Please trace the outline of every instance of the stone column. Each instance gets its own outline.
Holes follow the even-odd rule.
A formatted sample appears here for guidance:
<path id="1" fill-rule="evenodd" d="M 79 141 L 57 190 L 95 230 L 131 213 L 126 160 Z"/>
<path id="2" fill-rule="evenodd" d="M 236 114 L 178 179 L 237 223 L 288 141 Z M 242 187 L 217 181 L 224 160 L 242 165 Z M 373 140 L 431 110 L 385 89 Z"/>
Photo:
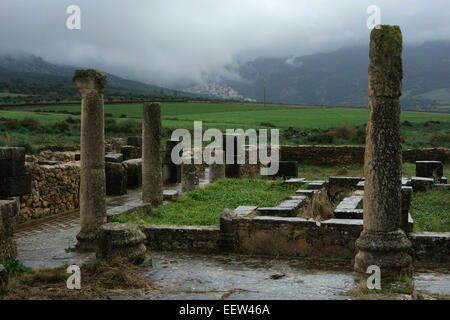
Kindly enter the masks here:
<path id="1" fill-rule="evenodd" d="M 182 192 L 188 192 L 199 188 L 199 174 L 198 165 L 194 164 L 193 161 L 193 156 L 190 164 L 182 163 L 182 167 L 181 171 L 182 177 L 181 182 L 182 188 Z"/>
<path id="2" fill-rule="evenodd" d="M 241 166 L 238 162 L 238 140 L 239 134 L 223 134 L 222 139 L 222 148 L 224 155 L 225 170 L 225 174 L 227 178 L 234 178 L 241 179 Z M 233 163 L 227 163 L 227 152 L 232 151 L 232 158 Z M 227 150 L 227 144 L 233 144 L 233 150 Z M 228 156 L 231 157 L 231 155 Z"/>
<path id="3" fill-rule="evenodd" d="M 142 201 L 150 204 L 154 207 L 158 207 L 163 201 L 163 194 L 162 190 L 163 186 L 162 179 L 162 165 L 160 152 L 161 134 L 161 103 L 144 103 L 143 109 L 142 140 L 143 149 L 142 150 Z"/>
<path id="4" fill-rule="evenodd" d="M 103 94 L 107 83 L 106 75 L 100 71 L 92 69 L 86 70 L 76 70 L 73 80 L 81 94 L 82 100 L 81 131 L 81 145 L 80 164 L 81 168 L 80 179 L 80 208 L 81 230 L 77 237 L 78 241 L 77 248 L 81 250 L 87 250 L 97 247 L 96 241 L 96 237 L 99 227 L 107 221 L 105 197 L 105 161 L 104 132 L 104 98 Z"/>
<path id="5" fill-rule="evenodd" d="M 179 141 L 175 140 L 167 140 L 166 143 L 165 163 L 169 166 L 169 173 L 167 181 L 170 183 L 180 183 L 181 181 L 181 165 L 177 165 L 173 163 L 171 157 L 172 151 L 176 145 L 180 143 Z"/>
<path id="6" fill-rule="evenodd" d="M 217 150 L 215 151 L 219 153 L 217 156 L 222 157 L 222 163 L 214 163 L 209 165 L 209 182 L 213 182 L 219 179 L 225 178 L 225 163 L 224 154 L 222 150 Z"/>
<path id="7" fill-rule="evenodd" d="M 412 259 L 408 252 L 412 244 L 400 228 L 401 210 L 401 188 L 402 154 L 400 135 L 400 107 L 399 98 L 401 94 L 402 76 L 402 35 L 399 26 L 381 26 L 380 29 L 374 28 L 371 33 L 370 40 L 370 59 L 368 88 L 370 113 L 370 118 L 367 125 L 365 157 L 364 222 L 363 230 L 356 244 L 359 251 L 355 258 L 355 271 L 366 273 L 368 266 L 373 265 L 380 267 L 382 283 L 387 281 L 394 280 L 401 274 L 412 275 Z"/>

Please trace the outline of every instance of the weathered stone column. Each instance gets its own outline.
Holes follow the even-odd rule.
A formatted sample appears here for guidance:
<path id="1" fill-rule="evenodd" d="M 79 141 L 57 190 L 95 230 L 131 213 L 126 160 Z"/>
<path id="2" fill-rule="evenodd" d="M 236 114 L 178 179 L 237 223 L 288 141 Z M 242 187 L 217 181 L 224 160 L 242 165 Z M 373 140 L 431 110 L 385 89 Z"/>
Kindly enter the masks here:
<path id="1" fill-rule="evenodd" d="M 225 178 L 225 163 L 224 154 L 222 150 L 216 150 L 217 154 L 216 157 L 221 157 L 222 159 L 222 163 L 213 163 L 209 165 L 209 182 L 213 182 L 219 179 Z"/>
<path id="2" fill-rule="evenodd" d="M 399 98 L 401 94 L 402 78 L 402 35 L 399 26 L 381 26 L 380 29 L 374 28 L 371 33 L 370 42 L 370 57 L 368 94 L 371 99 L 369 104 L 370 110 L 370 117 L 366 131 L 364 209 L 364 228 L 356 244 L 359 251 L 355 258 L 355 270 L 365 273 L 370 265 L 380 266 L 382 283 L 387 281 L 394 280 L 401 274 L 411 275 L 412 269 L 411 265 L 412 259 L 408 252 L 412 244 L 400 228 L 401 210 L 401 188 L 402 154 L 400 135 L 400 107 Z"/>
<path id="3" fill-rule="evenodd" d="M 199 174 L 198 165 L 194 164 L 193 161 L 193 157 L 192 160 L 190 164 L 184 163 L 182 163 L 182 168 L 181 170 L 182 178 L 181 180 L 182 192 L 188 192 L 199 188 Z"/>
<path id="4" fill-rule="evenodd" d="M 161 134 L 161 103 L 144 103 L 143 110 L 143 115 L 142 134 L 143 138 L 142 161 L 142 201 L 150 204 L 154 207 L 158 207 L 163 201 L 163 194 L 162 190 L 163 186 L 162 177 L 162 165 L 160 152 Z"/>
<path id="5" fill-rule="evenodd" d="M 105 166 L 104 127 L 104 100 L 103 93 L 107 83 L 106 75 L 100 71 L 92 69 L 86 70 L 76 70 L 73 80 L 81 93 L 82 99 L 81 132 L 81 155 L 80 164 L 81 168 L 80 179 L 80 208 L 81 230 L 77 237 L 78 241 L 77 248 L 83 250 L 96 248 L 96 237 L 99 227 L 107 221 L 105 198 Z"/>

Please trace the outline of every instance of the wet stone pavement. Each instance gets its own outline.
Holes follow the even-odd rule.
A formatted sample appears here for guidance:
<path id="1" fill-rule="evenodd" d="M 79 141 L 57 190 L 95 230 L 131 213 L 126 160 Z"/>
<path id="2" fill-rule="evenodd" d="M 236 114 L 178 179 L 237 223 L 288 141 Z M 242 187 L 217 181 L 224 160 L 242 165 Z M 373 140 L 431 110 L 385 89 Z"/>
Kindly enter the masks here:
<path id="1" fill-rule="evenodd" d="M 218 299 L 244 300 L 248 299 L 287 300 L 328 299 L 339 300 L 350 298 L 344 294 L 354 286 L 356 277 L 351 272 L 319 271 L 304 270 L 295 266 L 299 261 L 292 259 L 282 259 L 263 257 L 254 257 L 234 255 L 198 255 L 163 252 L 152 254 L 153 267 L 147 274 L 150 279 L 162 289 L 152 299 L 183 299 L 192 300 L 201 299 L 205 300 Z"/>

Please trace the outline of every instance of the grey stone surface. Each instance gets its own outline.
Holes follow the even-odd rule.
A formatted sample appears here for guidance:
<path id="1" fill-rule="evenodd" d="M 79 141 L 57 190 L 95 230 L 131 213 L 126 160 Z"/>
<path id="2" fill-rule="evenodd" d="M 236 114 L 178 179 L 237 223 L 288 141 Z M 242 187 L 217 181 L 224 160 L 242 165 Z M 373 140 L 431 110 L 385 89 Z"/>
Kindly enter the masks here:
<path id="1" fill-rule="evenodd" d="M 20 196 L 28 194 L 31 194 L 32 190 L 32 176 L 28 174 L 23 175 L 6 177 L 0 177 L 0 197 L 7 197 Z"/>
<path id="2" fill-rule="evenodd" d="M 106 162 L 105 165 L 106 187 L 106 195 L 123 195 L 127 193 L 127 172 L 122 163 Z"/>
<path id="3" fill-rule="evenodd" d="M 127 188 L 130 189 L 134 189 L 141 186 L 142 184 L 142 159 L 131 159 L 122 162 L 127 174 Z"/>
<path id="4" fill-rule="evenodd" d="M 146 238 L 145 234 L 143 233 L 138 225 L 129 223 L 120 223 L 114 222 L 104 224 L 99 228 L 98 239 L 98 249 L 97 256 L 106 259 L 112 259 L 116 257 L 120 257 L 135 264 L 140 264 L 145 260 L 146 254 L 146 248 L 144 243 Z"/>
<path id="5" fill-rule="evenodd" d="M 419 177 L 412 177 L 411 179 L 411 183 L 412 187 L 415 192 L 428 190 L 432 188 L 434 182 L 433 178 Z"/>
<path id="6" fill-rule="evenodd" d="M 175 201 L 177 200 L 179 195 L 179 191 L 177 190 L 164 190 L 163 193 L 163 199 L 166 201 Z"/>
<path id="7" fill-rule="evenodd" d="M 25 148 L 9 147 L 0 147 L 0 177 L 7 177 L 25 175 L 25 165 L 24 167 L 25 159 Z"/>
<path id="8" fill-rule="evenodd" d="M 438 179 L 442 177 L 443 175 L 443 165 L 441 161 L 416 161 L 416 176 L 419 177 L 437 178 Z"/>
<path id="9" fill-rule="evenodd" d="M 275 178 L 279 177 L 286 178 L 297 178 L 298 176 L 298 162 L 296 161 L 279 161 L 279 167 L 278 172 L 274 175 L 272 176 Z"/>
<path id="10" fill-rule="evenodd" d="M 235 214 L 239 216 L 243 216 L 247 215 L 251 213 L 257 209 L 257 206 L 240 206 L 235 209 L 234 210 Z"/>
<path id="11" fill-rule="evenodd" d="M 308 198 L 312 198 L 314 194 L 315 195 L 318 191 L 319 190 L 304 190 L 300 189 L 296 191 L 296 195 L 304 195 L 308 197 Z"/>
<path id="12" fill-rule="evenodd" d="M 197 255 L 191 255 L 176 253 L 158 253 L 152 254 L 153 267 L 147 274 L 150 280 L 161 287 L 160 292 L 153 298 L 163 300 L 181 299 L 194 300 L 198 299 L 213 300 L 218 299 L 235 300 L 260 299 L 273 300 L 285 299 L 290 300 L 307 300 L 312 299 L 329 300 L 346 300 L 350 298 L 344 294 L 356 285 L 356 277 L 350 272 L 340 272 L 317 270 L 307 270 L 300 268 L 298 260 L 275 259 L 245 256 Z"/>
<path id="13" fill-rule="evenodd" d="M 123 160 L 123 154 L 119 153 L 109 153 L 105 155 L 105 162 L 121 163 Z"/>

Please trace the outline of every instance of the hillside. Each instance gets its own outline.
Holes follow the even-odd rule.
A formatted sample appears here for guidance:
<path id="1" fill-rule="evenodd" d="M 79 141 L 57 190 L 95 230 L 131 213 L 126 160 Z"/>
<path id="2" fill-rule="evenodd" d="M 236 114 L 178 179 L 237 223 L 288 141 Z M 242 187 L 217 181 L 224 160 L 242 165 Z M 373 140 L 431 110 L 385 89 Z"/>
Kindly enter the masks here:
<path id="1" fill-rule="evenodd" d="M 328 53 L 322 53 L 299 57 L 261 58 L 241 64 L 236 71 L 244 81 L 235 81 L 221 78 L 222 81 L 244 96 L 262 101 L 265 86 L 267 101 L 298 104 L 349 105 L 367 105 L 367 70 L 369 62 L 368 53 L 368 47 L 351 47 Z M 401 101 L 403 106 L 411 108 L 432 108 L 438 105 L 450 106 L 450 42 L 436 42 L 424 43 L 419 46 L 405 46 L 403 54 L 404 71 L 403 94 Z"/>

